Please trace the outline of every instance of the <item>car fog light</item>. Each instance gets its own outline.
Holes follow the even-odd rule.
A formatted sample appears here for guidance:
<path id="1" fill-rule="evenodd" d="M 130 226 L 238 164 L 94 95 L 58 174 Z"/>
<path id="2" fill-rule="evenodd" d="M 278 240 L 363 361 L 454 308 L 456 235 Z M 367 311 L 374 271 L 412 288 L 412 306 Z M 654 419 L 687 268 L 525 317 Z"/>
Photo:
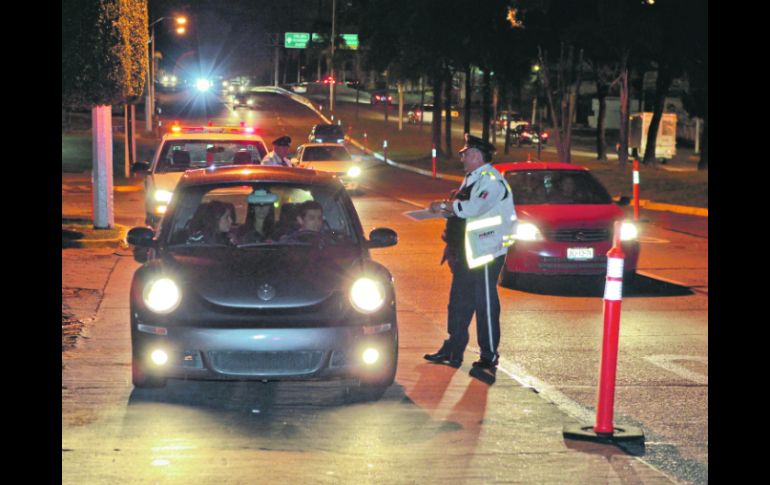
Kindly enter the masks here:
<path id="1" fill-rule="evenodd" d="M 152 361 L 157 365 L 161 366 L 166 364 L 168 360 L 168 356 L 166 352 L 162 350 L 158 349 L 152 352 L 151 357 Z"/>
<path id="2" fill-rule="evenodd" d="M 354 178 L 359 176 L 361 174 L 361 170 L 360 167 L 355 166 L 353 167 L 352 167 L 348 170 L 347 175 Z"/>
<path id="3" fill-rule="evenodd" d="M 369 278 L 359 278 L 352 286 L 350 296 L 351 301 L 354 307 L 359 311 L 363 313 L 372 313 L 380 309 L 385 301 L 385 293 L 381 284 Z"/>
<path id="4" fill-rule="evenodd" d="M 621 241 L 628 241 L 637 239 L 638 235 L 638 230 L 636 226 L 632 223 L 628 222 L 623 222 L 621 226 L 621 232 L 620 237 Z"/>
<path id="5" fill-rule="evenodd" d="M 362 356 L 364 363 L 368 365 L 372 365 L 376 363 L 379 359 L 379 353 L 376 349 L 370 348 L 365 350 Z"/>

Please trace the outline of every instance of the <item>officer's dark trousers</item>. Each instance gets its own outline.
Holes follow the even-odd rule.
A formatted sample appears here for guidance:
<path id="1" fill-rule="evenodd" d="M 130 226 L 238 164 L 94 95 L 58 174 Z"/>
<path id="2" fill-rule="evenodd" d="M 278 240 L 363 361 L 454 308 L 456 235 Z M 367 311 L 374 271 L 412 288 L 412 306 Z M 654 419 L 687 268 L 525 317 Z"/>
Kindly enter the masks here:
<path id="1" fill-rule="evenodd" d="M 499 296 L 497 290 L 497 281 L 505 259 L 505 254 L 485 265 L 469 270 L 465 261 L 458 262 L 454 268 L 448 308 L 448 327 L 449 339 L 445 343 L 448 349 L 457 355 L 462 356 L 469 340 L 469 325 L 475 312 L 476 317 L 478 342 L 481 352 L 481 357 L 486 360 L 496 361 L 498 357 L 497 349 L 500 341 L 500 326 L 499 322 L 500 310 Z"/>

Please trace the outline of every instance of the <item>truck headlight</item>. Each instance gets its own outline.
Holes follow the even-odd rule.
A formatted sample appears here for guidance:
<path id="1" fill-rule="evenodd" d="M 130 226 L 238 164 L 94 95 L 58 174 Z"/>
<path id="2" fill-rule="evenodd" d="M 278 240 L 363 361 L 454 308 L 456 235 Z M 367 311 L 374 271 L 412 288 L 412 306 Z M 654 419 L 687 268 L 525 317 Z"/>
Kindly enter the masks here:
<path id="1" fill-rule="evenodd" d="M 381 308 L 385 301 L 385 292 L 383 286 L 378 282 L 369 278 L 364 277 L 355 281 L 351 288 L 350 297 L 351 302 L 356 310 L 363 313 L 373 313 Z"/>
<path id="2" fill-rule="evenodd" d="M 542 234 L 537 226 L 531 223 L 519 221 L 514 236 L 515 239 L 523 241 L 533 241 L 542 240 L 543 238 Z"/>
<path id="3" fill-rule="evenodd" d="M 348 170 L 347 175 L 350 177 L 354 178 L 358 177 L 361 173 L 361 169 L 357 166 L 353 166 Z"/>
<path id="4" fill-rule="evenodd" d="M 154 192 L 154 201 L 168 204 L 171 200 L 173 193 L 170 191 L 159 189 Z"/>
<path id="5" fill-rule="evenodd" d="M 145 286 L 143 294 L 144 301 L 148 308 L 154 312 L 162 314 L 170 313 L 177 308 L 181 300 L 181 293 L 178 286 L 169 278 L 161 278 L 151 282 Z"/>
<path id="6" fill-rule="evenodd" d="M 638 230 L 635 224 L 628 222 L 623 222 L 621 226 L 621 230 L 620 239 L 622 241 L 628 241 L 637 239 L 638 235 Z"/>

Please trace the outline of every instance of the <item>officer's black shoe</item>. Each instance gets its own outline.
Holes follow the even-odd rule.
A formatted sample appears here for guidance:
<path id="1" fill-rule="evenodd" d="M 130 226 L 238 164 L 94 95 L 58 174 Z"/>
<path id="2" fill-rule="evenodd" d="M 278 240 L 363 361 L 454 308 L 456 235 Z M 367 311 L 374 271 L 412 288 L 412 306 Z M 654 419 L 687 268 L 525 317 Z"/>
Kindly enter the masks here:
<path id="1" fill-rule="evenodd" d="M 471 371 L 469 373 L 472 377 L 476 378 L 490 385 L 496 381 L 496 377 L 497 361 L 490 361 L 482 358 L 473 363 Z"/>
<path id="2" fill-rule="evenodd" d="M 462 363 L 462 358 L 456 355 L 457 354 L 447 350 L 445 345 L 435 353 L 431 354 L 425 354 L 424 359 L 434 363 L 445 364 L 455 368 L 459 368 Z"/>

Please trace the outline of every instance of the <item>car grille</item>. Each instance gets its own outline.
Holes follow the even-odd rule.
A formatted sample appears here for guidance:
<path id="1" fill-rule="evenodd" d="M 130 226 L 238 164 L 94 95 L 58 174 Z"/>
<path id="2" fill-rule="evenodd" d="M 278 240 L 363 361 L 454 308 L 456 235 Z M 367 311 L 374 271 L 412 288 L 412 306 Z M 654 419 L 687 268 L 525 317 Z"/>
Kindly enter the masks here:
<path id="1" fill-rule="evenodd" d="M 539 268 L 542 270 L 573 271 L 579 273 L 583 272 L 590 273 L 600 273 L 606 271 L 607 260 L 606 256 L 600 256 L 586 261 L 577 261 L 564 258 L 552 257 L 540 257 Z"/>
<path id="2" fill-rule="evenodd" d="M 226 374 L 249 376 L 295 375 L 312 373 L 320 367 L 324 355 L 324 351 L 295 351 L 273 352 L 229 351 L 212 351 L 207 353 L 212 366 L 215 371 Z"/>
<path id="3" fill-rule="evenodd" d="M 610 240 L 610 231 L 607 229 L 563 229 L 561 230 L 547 232 L 546 237 L 549 240 L 560 242 L 596 242 Z"/>

